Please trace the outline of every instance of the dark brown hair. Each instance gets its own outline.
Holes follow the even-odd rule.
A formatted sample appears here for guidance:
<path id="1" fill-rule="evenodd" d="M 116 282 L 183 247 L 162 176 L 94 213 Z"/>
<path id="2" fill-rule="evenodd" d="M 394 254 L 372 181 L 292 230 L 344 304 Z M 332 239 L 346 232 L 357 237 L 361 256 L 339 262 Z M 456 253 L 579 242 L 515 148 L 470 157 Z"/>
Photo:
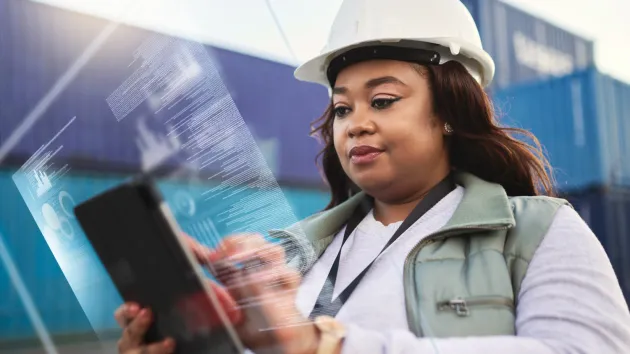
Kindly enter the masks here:
<path id="1" fill-rule="evenodd" d="M 493 105 L 487 94 L 461 64 L 453 60 L 442 65 L 424 67 L 413 63 L 419 73 L 427 77 L 431 88 L 434 114 L 444 122 L 449 123 L 455 132 L 445 140 L 449 146 L 449 157 L 451 166 L 455 169 L 469 172 L 484 180 L 500 184 L 509 196 L 554 195 L 550 164 L 544 155 L 540 144 L 534 135 L 527 131 L 520 129 L 500 126 L 496 120 Z M 333 131 L 334 111 L 331 103 L 323 116 L 313 123 L 312 135 L 316 135 L 324 142 L 325 146 L 318 155 L 324 175 L 331 190 L 331 200 L 326 209 L 330 209 L 346 200 L 360 190 L 343 171 L 333 143 Z M 513 138 L 513 133 L 529 139 L 531 143 Z"/>

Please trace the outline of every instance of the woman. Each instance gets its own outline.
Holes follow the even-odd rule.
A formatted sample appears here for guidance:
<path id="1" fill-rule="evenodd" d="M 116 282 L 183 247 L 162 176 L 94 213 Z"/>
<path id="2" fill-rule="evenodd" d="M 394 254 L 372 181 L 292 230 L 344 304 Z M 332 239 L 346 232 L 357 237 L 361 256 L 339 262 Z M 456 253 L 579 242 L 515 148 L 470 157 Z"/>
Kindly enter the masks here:
<path id="1" fill-rule="evenodd" d="M 271 233 L 283 241 L 284 249 L 255 235 L 228 236 L 216 252 L 190 241 L 201 262 L 258 260 L 267 266 L 254 271 L 231 273 L 242 282 L 226 288 L 213 284 L 249 350 L 262 353 L 279 344 L 286 353 L 597 353 L 630 353 L 630 315 L 612 268 L 597 238 L 566 201 L 553 198 L 552 182 L 541 149 L 512 138 L 510 133 L 527 133 L 497 126 L 491 104 L 482 88 L 491 82 L 495 68 L 491 58 L 483 51 L 476 26 L 465 7 L 457 0 L 397 0 L 384 3 L 373 0 L 344 0 L 332 29 L 328 50 L 295 71 L 299 79 L 323 84 L 331 90 L 331 105 L 316 130 L 323 139 L 322 166 L 331 189 L 331 201 L 325 210 L 284 231 Z M 120 343 L 121 352 L 167 353 L 177 344 L 169 340 L 144 346 L 140 339 L 151 321 L 148 309 L 140 316 L 138 304 L 125 304 L 115 315 L 125 330 Z M 275 299 L 260 305 L 274 331 L 264 333 L 254 328 L 252 310 L 234 305 L 251 295 Z M 305 232 L 308 242 L 293 235 Z"/>

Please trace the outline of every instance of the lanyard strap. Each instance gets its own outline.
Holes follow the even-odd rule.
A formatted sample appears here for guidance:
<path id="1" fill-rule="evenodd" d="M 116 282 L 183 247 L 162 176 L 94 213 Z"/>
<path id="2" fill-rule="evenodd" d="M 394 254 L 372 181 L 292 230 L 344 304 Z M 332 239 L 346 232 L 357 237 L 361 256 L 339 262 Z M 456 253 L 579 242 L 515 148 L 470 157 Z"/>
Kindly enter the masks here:
<path id="1" fill-rule="evenodd" d="M 448 194 L 455 189 L 455 184 L 450 175 L 429 191 L 429 193 L 418 204 L 412 211 L 409 216 L 405 219 L 373 261 L 354 279 L 333 302 L 332 298 L 335 284 L 337 277 L 342 249 L 345 243 L 354 230 L 367 214 L 372 206 L 372 201 L 367 201 L 359 205 L 355 210 L 347 223 L 343 239 L 342 244 L 326 280 L 313 309 L 309 317 L 311 319 L 321 315 L 326 315 L 334 317 L 349 298 L 377 258 L 412 225 Z"/>

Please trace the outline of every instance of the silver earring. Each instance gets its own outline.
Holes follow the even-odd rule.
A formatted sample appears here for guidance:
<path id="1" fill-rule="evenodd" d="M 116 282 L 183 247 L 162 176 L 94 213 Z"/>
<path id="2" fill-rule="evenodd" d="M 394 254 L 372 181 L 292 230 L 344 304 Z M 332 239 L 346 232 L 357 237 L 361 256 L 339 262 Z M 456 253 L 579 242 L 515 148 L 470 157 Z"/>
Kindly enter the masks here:
<path id="1" fill-rule="evenodd" d="M 444 129 L 447 134 L 451 134 L 453 133 L 453 129 L 449 123 L 445 123 L 444 125 Z"/>

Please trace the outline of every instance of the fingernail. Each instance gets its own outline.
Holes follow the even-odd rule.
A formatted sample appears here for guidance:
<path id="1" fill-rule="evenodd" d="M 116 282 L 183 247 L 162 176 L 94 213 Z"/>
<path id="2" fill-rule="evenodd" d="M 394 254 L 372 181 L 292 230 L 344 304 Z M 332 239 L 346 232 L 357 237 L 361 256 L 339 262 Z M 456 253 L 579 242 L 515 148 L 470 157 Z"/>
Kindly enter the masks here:
<path id="1" fill-rule="evenodd" d="M 168 350 L 172 350 L 174 347 L 174 341 L 170 338 L 169 338 L 164 341 L 163 346 Z"/>
<path id="2" fill-rule="evenodd" d="M 137 312 L 138 310 L 138 306 L 135 304 L 131 304 L 127 306 L 127 311 L 133 313 Z"/>
<path id="3" fill-rule="evenodd" d="M 145 308 L 140 311 L 139 316 L 144 320 L 148 320 L 150 314 L 148 309 Z"/>
<path id="4" fill-rule="evenodd" d="M 206 257 L 208 263 L 212 263 L 216 262 L 220 260 L 222 256 L 218 253 L 213 251 L 208 251 L 207 255 L 207 259 Z"/>

